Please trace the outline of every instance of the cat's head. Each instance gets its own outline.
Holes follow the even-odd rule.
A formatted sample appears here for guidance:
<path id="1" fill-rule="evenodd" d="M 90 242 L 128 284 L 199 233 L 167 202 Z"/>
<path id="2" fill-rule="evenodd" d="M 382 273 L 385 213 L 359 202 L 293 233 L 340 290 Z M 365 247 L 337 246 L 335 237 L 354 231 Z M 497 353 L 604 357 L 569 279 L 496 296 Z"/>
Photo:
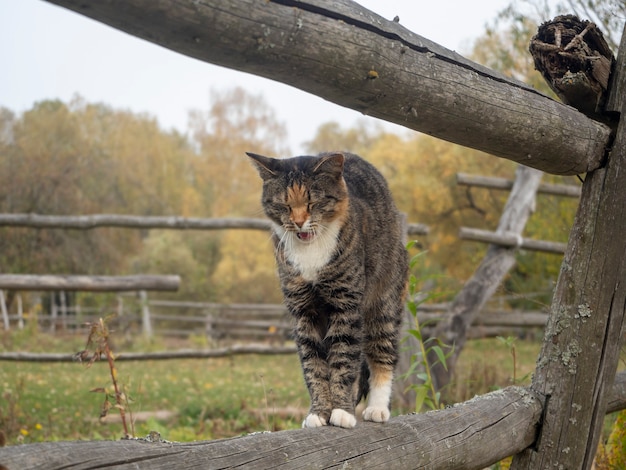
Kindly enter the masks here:
<path id="1" fill-rule="evenodd" d="M 348 201 L 348 194 L 343 174 L 345 156 L 339 153 L 330 153 L 317 156 L 304 156 L 285 159 L 275 159 L 251 153 L 247 153 L 256 167 L 263 181 L 262 205 L 267 216 L 278 225 L 304 243 L 312 242 L 333 223 L 342 223 L 347 213 Z"/>

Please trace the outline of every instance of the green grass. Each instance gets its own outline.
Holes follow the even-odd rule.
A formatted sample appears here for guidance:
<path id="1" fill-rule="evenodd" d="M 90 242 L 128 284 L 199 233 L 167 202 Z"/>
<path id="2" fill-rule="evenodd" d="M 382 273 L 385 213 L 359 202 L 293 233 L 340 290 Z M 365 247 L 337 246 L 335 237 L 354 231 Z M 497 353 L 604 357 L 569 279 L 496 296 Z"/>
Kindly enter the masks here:
<path id="1" fill-rule="evenodd" d="M 272 409 L 290 406 L 305 408 L 308 400 L 299 369 L 297 356 L 240 356 L 230 359 L 118 362 L 119 381 L 133 400 L 132 409 L 133 413 L 160 410 L 173 411 L 176 415 L 166 422 L 158 422 L 153 419 L 136 424 L 136 435 L 143 436 L 153 430 L 160 431 L 164 439 L 180 441 L 212 439 L 256 431 L 285 429 L 299 425 L 294 420 L 274 418 Z M 0 373 L 0 384 L 3 390 L 3 402 L 0 406 L 0 423 L 7 436 L 8 443 L 85 439 L 117 439 L 123 435 L 121 422 L 102 424 L 98 420 L 104 395 L 90 392 L 93 388 L 110 386 L 109 372 L 105 363 L 98 362 L 88 369 L 79 364 L 64 364 L 3 363 Z"/>
<path id="2" fill-rule="evenodd" d="M 308 408 L 309 400 L 296 354 L 284 356 L 237 356 L 230 358 L 124 362 L 117 362 L 119 382 L 133 399 L 132 410 L 134 414 L 164 410 L 172 412 L 173 416 L 165 420 L 150 419 L 136 423 L 135 434 L 143 437 L 151 431 L 159 431 L 164 439 L 175 441 L 203 440 L 234 436 L 250 432 L 296 428 L 300 426 L 303 412 Z M 89 391 L 101 387 L 111 387 L 107 364 L 99 361 L 89 368 L 77 363 L 21 363 L 5 362 L 0 365 L 0 386 L 3 391 L 0 403 L 0 427 L 4 432 L 8 444 L 60 440 L 118 439 L 124 434 L 120 421 L 101 423 L 98 418 L 105 395 Z M 511 384 L 513 372 L 510 350 L 495 338 L 468 342 L 457 366 L 458 374 L 450 390 L 453 401 L 461 401 L 491 390 Z M 57 338 L 46 334 L 17 332 L 3 335 L 0 345 L 2 350 L 23 350 L 70 353 L 84 348 L 84 339 L 79 337 Z M 519 378 L 533 371 L 540 344 L 521 340 L 516 342 L 518 368 L 516 374 Z M 136 345 L 122 344 L 113 347 L 119 351 L 165 349 L 168 345 L 162 342 Z M 300 410 L 301 414 L 278 412 L 287 408 Z M 393 410 L 397 413 L 412 410 Z"/>

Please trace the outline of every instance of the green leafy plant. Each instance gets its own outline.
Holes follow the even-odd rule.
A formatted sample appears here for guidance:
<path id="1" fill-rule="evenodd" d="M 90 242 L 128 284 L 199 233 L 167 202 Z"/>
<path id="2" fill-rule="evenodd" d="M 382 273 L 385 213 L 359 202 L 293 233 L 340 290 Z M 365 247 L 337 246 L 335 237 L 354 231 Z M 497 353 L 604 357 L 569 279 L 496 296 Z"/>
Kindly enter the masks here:
<path id="1" fill-rule="evenodd" d="M 434 365 L 441 364 L 447 371 L 447 360 L 455 349 L 446 346 L 437 338 L 431 337 L 424 340 L 423 328 L 427 323 L 421 324 L 418 315 L 418 309 L 419 305 L 436 297 L 437 294 L 430 294 L 419 296 L 418 286 L 419 280 L 412 272 L 409 277 L 408 288 L 409 298 L 407 302 L 407 307 L 413 318 L 413 328 L 408 329 L 407 334 L 416 339 L 418 344 L 418 351 L 412 355 L 409 369 L 400 377 L 406 379 L 415 376 L 420 382 L 411 384 L 406 389 L 415 391 L 415 411 L 420 413 L 424 407 L 432 410 L 444 408 L 441 399 L 441 391 L 436 389 L 431 372 Z M 411 257 L 409 264 L 411 272 L 426 252 L 422 251 Z M 428 358 L 432 351 L 438 359 L 433 363 L 429 363 Z M 410 249 L 416 245 L 418 241 L 410 241 L 406 249 Z M 444 346 L 449 352 L 444 352 Z"/>
<path id="2" fill-rule="evenodd" d="M 98 322 L 87 323 L 90 328 L 85 350 L 79 352 L 75 354 L 76 359 L 90 367 L 95 361 L 99 360 L 104 356 L 108 364 L 111 380 L 112 390 L 107 387 L 98 387 L 91 390 L 91 392 L 104 394 L 105 398 L 101 408 L 100 419 L 105 418 L 111 409 L 118 409 L 123 427 L 125 439 L 135 435 L 134 424 L 132 417 L 132 410 L 130 405 L 132 400 L 126 392 L 124 385 L 119 383 L 118 376 L 118 371 L 115 364 L 115 358 L 110 341 L 110 332 L 107 323 L 113 315 L 104 318 L 100 318 Z"/>

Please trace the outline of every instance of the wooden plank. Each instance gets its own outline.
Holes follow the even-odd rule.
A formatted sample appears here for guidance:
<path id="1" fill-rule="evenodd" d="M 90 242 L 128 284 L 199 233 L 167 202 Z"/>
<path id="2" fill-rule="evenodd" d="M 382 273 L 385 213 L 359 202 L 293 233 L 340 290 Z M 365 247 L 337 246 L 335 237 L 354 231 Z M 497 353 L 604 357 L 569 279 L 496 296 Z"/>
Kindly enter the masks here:
<path id="1" fill-rule="evenodd" d="M 104 2 L 85 2 L 81 0 L 48 0 L 54 3 L 190 57 L 269 78 L 317 95 L 329 101 L 436 137 L 480 150 L 555 174 L 580 174 L 600 166 L 610 139 L 609 127 L 586 117 L 574 109 L 552 100 L 529 86 L 490 70 L 409 31 L 398 23 L 384 19 L 352 1 L 287 0 L 259 2 L 255 0 L 184 2 L 172 2 L 168 0 L 111 0 Z"/>
<path id="2" fill-rule="evenodd" d="M 87 230 L 102 227 L 110 227 L 144 229 L 172 229 L 203 230 L 242 229 L 259 230 L 271 230 L 271 224 L 269 220 L 253 218 L 190 218 L 174 216 L 143 216 L 112 214 L 98 214 L 74 216 L 44 215 L 32 213 L 18 213 L 16 214 L 0 214 L 0 226 L 43 228 L 76 229 Z"/>
<path id="3" fill-rule="evenodd" d="M 509 190 L 513 187 L 514 182 L 512 179 L 474 175 L 463 173 L 456 173 L 457 185 L 473 186 L 492 189 Z M 555 184 L 541 183 L 537 190 L 537 194 L 543 194 L 579 198 L 581 193 L 581 186 L 575 185 Z"/>
<path id="4" fill-rule="evenodd" d="M 68 291 L 83 291 L 106 292 L 150 290 L 163 291 L 177 291 L 180 284 L 180 277 L 176 275 L 145 275 L 123 276 L 54 275 L 32 275 L 0 274 L 0 289 L 43 291 L 53 290 Z"/>
<path id="5" fill-rule="evenodd" d="M 518 248 L 533 251 L 537 251 L 562 255 L 565 251 L 566 247 L 565 243 L 528 239 L 515 234 L 499 233 L 473 228 L 461 227 L 459 233 L 460 239 L 483 242 L 510 248 Z"/>
<path id="6" fill-rule="evenodd" d="M 295 346 L 276 347 L 264 345 L 258 345 L 250 344 L 248 345 L 235 345 L 231 347 L 201 350 L 184 349 L 173 351 L 149 352 L 142 352 L 138 353 L 130 352 L 121 352 L 116 354 L 115 361 L 121 361 L 169 360 L 218 358 L 227 357 L 238 355 L 251 355 L 249 354 L 269 355 L 295 354 L 296 350 Z M 63 362 L 77 362 L 76 354 L 48 353 L 12 352 L 4 352 L 0 354 L 0 361 L 21 362 L 44 362 L 48 363 Z"/>

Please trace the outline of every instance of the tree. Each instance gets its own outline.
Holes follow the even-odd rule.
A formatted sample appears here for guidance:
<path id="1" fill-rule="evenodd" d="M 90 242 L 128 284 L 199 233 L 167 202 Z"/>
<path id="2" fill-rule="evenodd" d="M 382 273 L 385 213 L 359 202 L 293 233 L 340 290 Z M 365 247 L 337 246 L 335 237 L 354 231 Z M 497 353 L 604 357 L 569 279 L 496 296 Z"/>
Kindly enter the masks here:
<path id="1" fill-rule="evenodd" d="M 286 131 L 284 125 L 276 120 L 274 111 L 261 96 L 251 94 L 240 88 L 220 93 L 212 91 L 210 108 L 207 112 L 193 111 L 190 116 L 193 143 L 199 153 L 194 162 L 194 183 L 204 204 L 208 204 L 214 216 L 263 216 L 260 202 L 261 192 L 261 181 L 245 155 L 246 151 L 275 156 L 290 156 L 286 143 Z M 243 302 L 280 302 L 280 296 L 276 276 L 272 248 L 268 234 L 252 231 L 230 231 L 219 235 L 221 245 L 220 260 L 210 280 L 222 301 Z M 202 191 L 205 185 L 210 191 Z"/>

